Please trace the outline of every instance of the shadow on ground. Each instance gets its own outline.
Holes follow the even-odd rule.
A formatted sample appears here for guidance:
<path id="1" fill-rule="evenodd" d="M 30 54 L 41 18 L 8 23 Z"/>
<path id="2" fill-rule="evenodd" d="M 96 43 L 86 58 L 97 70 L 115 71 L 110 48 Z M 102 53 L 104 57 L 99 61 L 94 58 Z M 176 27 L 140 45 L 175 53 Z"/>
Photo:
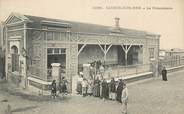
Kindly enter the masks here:
<path id="1" fill-rule="evenodd" d="M 71 99 L 70 95 L 68 95 L 64 97 L 63 97 L 59 95 L 54 99 L 50 97 L 52 96 L 48 95 L 39 95 L 28 93 L 23 92 L 27 90 L 24 90 L 14 86 L 13 85 L 6 82 L 5 81 L 1 81 L 0 84 L 0 91 L 7 93 L 11 95 L 18 96 L 22 98 L 23 99 L 34 101 L 42 102 L 43 101 L 52 101 L 56 102 L 67 101 Z"/>

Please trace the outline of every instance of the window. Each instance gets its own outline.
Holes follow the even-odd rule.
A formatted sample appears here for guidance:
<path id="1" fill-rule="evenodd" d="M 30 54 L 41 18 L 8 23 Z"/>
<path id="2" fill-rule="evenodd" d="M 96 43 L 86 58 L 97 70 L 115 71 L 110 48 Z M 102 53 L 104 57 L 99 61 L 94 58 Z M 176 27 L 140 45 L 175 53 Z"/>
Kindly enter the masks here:
<path id="1" fill-rule="evenodd" d="M 59 50 L 61 50 L 59 48 L 55 48 L 54 50 L 54 54 L 59 54 Z"/>
<path id="2" fill-rule="evenodd" d="M 154 48 L 149 48 L 149 55 L 150 59 L 153 59 L 155 54 L 154 53 Z"/>
<path id="3" fill-rule="evenodd" d="M 53 53 L 53 49 L 49 48 L 47 51 L 49 51 L 46 53 L 51 54 Z"/>
<path id="4" fill-rule="evenodd" d="M 61 54 L 66 54 L 66 49 L 64 48 L 48 48 L 47 51 L 48 55 L 52 55 Z"/>
<path id="5" fill-rule="evenodd" d="M 53 32 L 47 32 L 47 40 L 53 40 Z"/>

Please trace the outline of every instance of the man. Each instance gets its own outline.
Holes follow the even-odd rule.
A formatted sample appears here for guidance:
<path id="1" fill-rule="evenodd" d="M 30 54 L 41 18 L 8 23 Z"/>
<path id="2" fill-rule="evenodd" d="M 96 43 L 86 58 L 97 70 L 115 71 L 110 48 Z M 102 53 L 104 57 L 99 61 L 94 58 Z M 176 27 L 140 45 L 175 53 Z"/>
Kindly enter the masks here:
<path id="1" fill-rule="evenodd" d="M 110 83 L 110 93 L 109 97 L 111 100 L 115 100 L 116 94 L 116 83 L 114 79 L 113 77 Z"/>
<path id="2" fill-rule="evenodd" d="M 162 79 L 165 81 L 167 81 L 167 71 L 165 67 L 164 67 L 162 71 Z"/>
<path id="3" fill-rule="evenodd" d="M 128 98 L 128 90 L 125 83 L 123 85 L 122 96 L 121 101 L 122 99 L 122 114 L 127 114 L 127 110 Z"/>
<path id="4" fill-rule="evenodd" d="M 119 103 L 122 103 L 121 96 L 122 96 L 122 92 L 124 83 L 122 79 L 119 79 L 119 82 L 116 93 L 117 94 L 116 99 Z"/>

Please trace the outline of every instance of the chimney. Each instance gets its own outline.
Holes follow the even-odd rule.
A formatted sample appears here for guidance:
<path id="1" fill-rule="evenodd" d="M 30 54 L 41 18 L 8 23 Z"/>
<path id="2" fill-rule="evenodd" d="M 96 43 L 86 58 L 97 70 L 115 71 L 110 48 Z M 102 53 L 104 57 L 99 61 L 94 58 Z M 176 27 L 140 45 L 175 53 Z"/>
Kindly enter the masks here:
<path id="1" fill-rule="evenodd" d="M 119 22 L 120 18 L 119 17 L 115 17 L 115 27 L 118 28 L 119 28 Z"/>

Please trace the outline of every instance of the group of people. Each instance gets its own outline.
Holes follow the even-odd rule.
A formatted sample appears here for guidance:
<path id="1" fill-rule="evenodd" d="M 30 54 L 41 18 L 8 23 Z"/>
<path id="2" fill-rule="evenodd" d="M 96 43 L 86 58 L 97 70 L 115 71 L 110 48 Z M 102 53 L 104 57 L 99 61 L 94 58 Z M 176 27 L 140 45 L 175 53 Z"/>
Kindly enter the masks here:
<path id="1" fill-rule="evenodd" d="M 56 80 L 53 80 L 51 86 L 51 97 L 56 98 L 57 94 L 57 90 L 59 93 L 62 93 L 62 96 L 67 93 L 67 83 L 68 83 L 66 79 L 65 79 L 63 76 L 57 85 Z"/>
<path id="2" fill-rule="evenodd" d="M 77 84 L 77 89 L 76 89 L 78 94 L 82 95 L 83 97 L 88 96 L 92 96 L 102 98 L 104 100 L 108 99 L 112 100 L 116 101 L 115 100 L 122 104 L 123 108 L 122 112 L 125 114 L 127 113 L 128 93 L 128 90 L 125 83 L 122 79 L 119 79 L 117 82 L 113 77 L 110 82 L 107 82 L 107 80 L 103 79 L 100 80 L 97 76 L 97 78 L 93 80 L 92 78 L 88 79 L 84 78 L 82 73 L 80 73 Z"/>

